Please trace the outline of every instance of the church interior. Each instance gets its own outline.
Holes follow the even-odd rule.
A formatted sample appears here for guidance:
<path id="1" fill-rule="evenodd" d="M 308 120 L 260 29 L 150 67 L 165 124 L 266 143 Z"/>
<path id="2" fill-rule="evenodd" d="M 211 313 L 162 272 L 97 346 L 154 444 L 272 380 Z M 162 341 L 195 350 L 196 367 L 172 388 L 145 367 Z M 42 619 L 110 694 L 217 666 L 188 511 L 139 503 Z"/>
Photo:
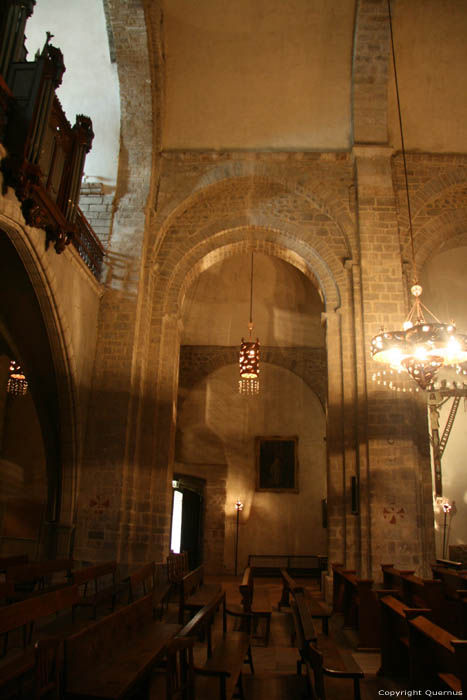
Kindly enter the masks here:
<path id="1" fill-rule="evenodd" d="M 467 423 L 467 215 L 467 6 L 463 0 L 112 0 L 3 0 L 0 18 L 0 562 L 23 555 L 30 562 L 69 560 L 95 567 L 114 561 L 129 572 L 152 562 L 161 568 L 171 552 L 184 559 L 185 572 L 203 568 L 208 580 L 235 581 L 254 566 L 318 576 L 321 602 L 344 614 L 349 571 L 353 581 L 391 589 L 389 569 L 428 583 L 442 562 L 460 578 L 467 567 L 467 473 L 464 460 Z M 361 650 L 381 646 L 363 638 L 364 621 L 359 624 Z M 454 585 L 467 590 L 467 576 Z"/>

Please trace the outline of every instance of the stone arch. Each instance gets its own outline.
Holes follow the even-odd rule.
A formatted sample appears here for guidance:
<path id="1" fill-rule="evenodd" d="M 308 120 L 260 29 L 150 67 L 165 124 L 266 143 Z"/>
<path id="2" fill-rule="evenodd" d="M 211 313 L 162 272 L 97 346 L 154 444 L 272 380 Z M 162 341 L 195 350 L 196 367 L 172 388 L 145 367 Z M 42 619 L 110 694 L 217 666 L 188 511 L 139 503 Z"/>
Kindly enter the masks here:
<path id="1" fill-rule="evenodd" d="M 344 272 L 343 267 L 328 253 L 328 257 L 332 265 L 333 270 L 325 259 L 309 244 L 291 232 L 261 226 L 240 227 L 224 230 L 208 237 L 201 236 L 201 242 L 191 248 L 186 255 L 176 260 L 174 255 L 169 270 L 169 261 L 164 267 L 166 277 L 159 286 L 158 292 L 164 300 L 164 313 L 177 313 L 181 306 L 186 289 L 200 273 L 216 262 L 232 255 L 255 249 L 279 257 L 296 267 L 311 280 L 323 297 L 325 308 L 335 310 L 342 305 L 341 290 L 344 286 L 341 282 Z"/>
<path id="2" fill-rule="evenodd" d="M 422 269 L 430 257 L 436 253 L 455 247 L 463 240 L 467 240 L 467 208 L 455 210 L 447 211 L 431 220 L 427 225 L 417 231 L 414 237 L 417 267 Z M 405 248 L 406 259 L 410 259 L 408 244 Z"/>
<path id="3" fill-rule="evenodd" d="M 416 190 L 411 197 L 411 202 L 414 212 L 414 220 L 421 216 L 428 203 L 432 201 L 449 190 L 458 185 L 467 184 L 467 168 L 455 168 L 432 179 Z"/>
<path id="4" fill-rule="evenodd" d="M 343 257 L 351 257 L 354 224 L 348 210 L 343 205 L 342 198 L 337 197 L 333 190 L 311 180 L 305 184 L 298 182 L 296 178 L 284 176 L 281 171 L 273 172 L 268 164 L 237 161 L 233 161 L 222 165 L 204 174 L 195 185 L 186 186 L 175 202 L 171 202 L 162 208 L 158 216 L 160 226 L 158 235 L 161 246 L 171 228 L 178 225 L 184 227 L 183 217 L 191 211 L 198 202 L 202 201 L 208 205 L 219 192 L 219 188 L 235 190 L 239 184 L 250 183 L 251 189 L 258 185 L 268 185 L 282 195 L 290 197 L 299 197 L 307 206 L 319 211 L 322 217 L 327 217 L 334 227 L 336 236 L 340 239 L 343 249 Z M 248 216 L 252 215 L 249 211 Z"/>
<path id="5" fill-rule="evenodd" d="M 4 231 L 17 253 L 31 282 L 40 310 L 47 335 L 56 381 L 55 391 L 57 419 L 59 423 L 59 452 L 54 467 L 57 471 L 57 504 L 53 511 L 48 514 L 48 519 L 53 522 L 60 521 L 66 525 L 71 525 L 74 520 L 77 494 L 78 435 L 80 430 L 76 400 L 76 369 L 71 340 L 71 335 L 65 316 L 61 310 L 55 275 L 48 262 L 46 253 L 41 253 L 39 247 L 44 245 L 43 232 L 36 229 L 26 229 L 15 220 L 20 215 L 17 211 L 18 216 L 13 219 L 4 215 L 0 215 L 0 229 Z"/>
<path id="6" fill-rule="evenodd" d="M 317 396 L 324 410 L 325 406 L 327 385 L 326 378 L 326 355 L 325 348 L 285 348 L 266 346 L 261 346 L 261 364 L 273 364 L 284 368 L 299 376 Z M 238 364 L 238 348 L 229 346 L 224 347 L 196 346 L 183 346 L 180 358 L 180 376 L 179 387 L 185 390 L 189 390 L 210 374 L 221 367 Z M 193 363 L 197 369 L 193 371 Z"/>

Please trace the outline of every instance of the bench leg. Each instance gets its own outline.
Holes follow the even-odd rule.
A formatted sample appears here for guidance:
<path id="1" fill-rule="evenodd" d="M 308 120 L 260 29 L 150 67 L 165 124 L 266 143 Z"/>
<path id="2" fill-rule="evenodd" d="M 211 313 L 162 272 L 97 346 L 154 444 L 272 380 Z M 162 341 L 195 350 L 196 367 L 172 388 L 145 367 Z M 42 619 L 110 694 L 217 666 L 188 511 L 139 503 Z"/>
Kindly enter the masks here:
<path id="1" fill-rule="evenodd" d="M 322 620 L 322 630 L 324 635 L 328 636 L 328 619 L 327 617 L 323 617 Z"/>
<path id="2" fill-rule="evenodd" d="M 359 680 L 358 678 L 354 678 L 354 700 L 360 700 L 360 689 Z"/>
<path id="3" fill-rule="evenodd" d="M 270 632 L 271 616 L 272 615 L 268 614 L 266 620 L 266 627 L 265 642 L 265 646 L 267 647 L 269 643 Z"/>
<path id="4" fill-rule="evenodd" d="M 240 700 L 244 700 L 243 681 L 242 673 L 240 672 L 239 676 L 237 681 L 238 695 L 234 696 L 240 698 Z"/>
<path id="5" fill-rule="evenodd" d="M 247 661 L 250 667 L 252 675 L 253 674 L 255 673 L 254 669 L 252 656 L 251 645 L 249 645 L 247 652 Z"/>

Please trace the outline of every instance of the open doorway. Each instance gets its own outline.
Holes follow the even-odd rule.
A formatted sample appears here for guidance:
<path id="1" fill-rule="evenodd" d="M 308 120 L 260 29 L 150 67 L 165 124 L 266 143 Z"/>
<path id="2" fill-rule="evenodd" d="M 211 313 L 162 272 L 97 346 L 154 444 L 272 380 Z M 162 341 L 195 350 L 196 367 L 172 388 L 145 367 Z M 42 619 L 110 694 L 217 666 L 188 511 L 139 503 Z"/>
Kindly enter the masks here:
<path id="1" fill-rule="evenodd" d="M 203 539 L 204 499 L 204 480 L 193 477 L 175 474 L 173 480 L 172 523 L 171 528 L 171 550 L 176 553 L 187 551 L 189 568 L 194 569 L 202 563 L 203 559 L 202 543 Z"/>

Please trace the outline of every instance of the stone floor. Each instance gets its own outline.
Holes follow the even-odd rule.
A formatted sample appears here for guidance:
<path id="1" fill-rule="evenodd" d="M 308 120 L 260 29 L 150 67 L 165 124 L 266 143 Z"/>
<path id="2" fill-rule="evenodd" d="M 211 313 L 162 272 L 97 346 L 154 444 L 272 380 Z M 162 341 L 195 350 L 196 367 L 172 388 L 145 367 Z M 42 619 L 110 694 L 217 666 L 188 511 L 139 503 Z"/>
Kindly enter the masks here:
<path id="1" fill-rule="evenodd" d="M 245 665 L 244 682 L 245 700 L 302 700 L 307 697 L 305 676 L 297 677 L 298 650 L 291 645 L 291 621 L 288 613 L 279 611 L 277 604 L 281 596 L 281 584 L 279 579 L 255 579 L 255 586 L 264 586 L 268 587 L 274 608 L 271 623 L 270 641 L 267 647 L 262 646 L 259 641 L 254 643 L 252 652 L 256 675 L 250 675 Z M 381 697 L 397 697 L 389 691 L 400 691 L 408 688 L 404 685 L 388 679 L 383 679 L 377 676 L 380 663 L 380 653 L 364 653 L 356 651 L 352 635 L 342 629 L 342 618 L 334 615 L 330 621 L 330 640 L 320 633 L 318 620 L 318 643 L 329 666 L 335 665 L 337 649 L 339 655 L 351 654 L 365 674 L 365 678 L 361 682 L 361 700 L 377 700 Z M 326 679 L 327 700 L 353 700 L 353 681 L 349 679 Z M 227 607 L 239 606 L 240 601 L 238 590 L 239 579 L 232 576 L 215 579 L 211 576 L 210 581 L 218 580 L 226 592 Z M 302 580 L 313 595 L 320 596 L 319 589 L 308 581 Z M 200 653 L 204 654 L 204 649 L 200 649 Z"/>

